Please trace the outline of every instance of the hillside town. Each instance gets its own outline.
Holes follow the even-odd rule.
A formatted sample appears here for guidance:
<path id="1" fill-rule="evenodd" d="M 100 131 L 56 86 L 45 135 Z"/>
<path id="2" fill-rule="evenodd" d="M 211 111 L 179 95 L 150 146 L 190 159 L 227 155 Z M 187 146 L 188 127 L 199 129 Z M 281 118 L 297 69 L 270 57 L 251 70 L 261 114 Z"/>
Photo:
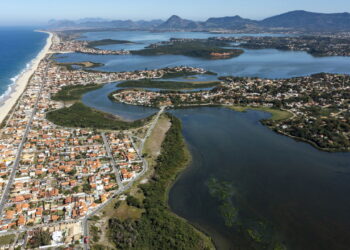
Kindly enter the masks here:
<path id="1" fill-rule="evenodd" d="M 228 77 L 222 77 L 224 84 L 218 87 L 208 91 L 188 92 L 176 92 L 166 91 L 154 92 L 137 89 L 130 89 L 118 90 L 111 95 L 115 101 L 122 102 L 129 104 L 157 107 L 161 106 L 178 107 L 204 105 L 246 106 L 272 108 L 284 110 L 292 114 L 292 118 L 281 120 L 265 120 L 264 123 L 279 132 L 296 138 L 310 142 L 321 149 L 329 151 L 348 151 L 350 147 L 350 105 L 349 101 L 350 91 L 350 77 L 346 75 L 322 74 L 318 74 L 307 77 L 301 77 L 289 79 L 280 79 L 274 80 L 254 78 Z"/>

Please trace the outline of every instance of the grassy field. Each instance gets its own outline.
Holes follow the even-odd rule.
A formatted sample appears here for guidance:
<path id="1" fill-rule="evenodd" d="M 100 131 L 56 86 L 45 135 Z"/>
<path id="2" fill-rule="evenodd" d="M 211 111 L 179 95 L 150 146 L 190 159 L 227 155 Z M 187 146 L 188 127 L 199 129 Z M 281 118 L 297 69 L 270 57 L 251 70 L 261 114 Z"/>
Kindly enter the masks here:
<path id="1" fill-rule="evenodd" d="M 158 122 L 149 138 L 147 140 L 145 144 L 143 154 L 145 154 L 151 168 L 155 165 L 157 157 L 159 156 L 161 148 L 161 145 L 165 137 L 166 133 L 169 129 L 171 125 L 169 118 L 165 115 L 163 115 L 159 118 Z"/>
<path id="2" fill-rule="evenodd" d="M 15 235 L 11 234 L 13 235 L 9 235 L 1 236 L 0 239 L 0 246 L 5 245 L 11 244 L 13 243 L 15 239 Z"/>
<path id="3" fill-rule="evenodd" d="M 117 218 L 123 221 L 130 219 L 135 220 L 140 219 L 144 210 L 136 207 L 130 206 L 125 201 L 121 201 L 116 199 L 111 202 L 96 216 L 89 218 L 89 230 L 91 234 L 92 238 L 91 247 L 93 249 L 115 249 L 113 242 L 109 238 L 108 221 L 112 218 Z"/>
<path id="4" fill-rule="evenodd" d="M 269 120 L 278 121 L 288 119 L 293 116 L 293 114 L 287 111 L 282 110 L 273 108 L 263 107 L 242 106 L 229 106 L 228 108 L 232 109 L 232 110 L 240 112 L 244 112 L 248 110 L 254 110 L 267 112 L 271 114 L 272 115 L 269 119 Z"/>
<path id="5" fill-rule="evenodd" d="M 139 219 L 144 211 L 143 209 L 131 206 L 128 205 L 126 201 L 115 200 L 117 201 L 111 203 L 103 210 L 103 214 L 108 215 L 109 218 L 116 217 L 123 221 L 129 219 Z M 120 205 L 116 206 L 116 204 L 117 203 Z"/>

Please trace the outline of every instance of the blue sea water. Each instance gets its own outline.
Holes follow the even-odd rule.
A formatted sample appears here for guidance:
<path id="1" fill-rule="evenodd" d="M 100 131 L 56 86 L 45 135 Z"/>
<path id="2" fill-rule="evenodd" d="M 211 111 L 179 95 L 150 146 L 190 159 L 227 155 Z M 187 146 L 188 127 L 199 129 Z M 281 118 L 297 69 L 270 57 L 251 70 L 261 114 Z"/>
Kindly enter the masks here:
<path id="1" fill-rule="evenodd" d="M 10 87 L 14 82 L 18 76 L 22 72 L 29 66 L 31 61 L 35 58 L 45 45 L 48 34 L 33 31 L 36 29 L 33 27 L 0 27 L 0 103 L 4 98 L 6 94 L 10 93 Z"/>

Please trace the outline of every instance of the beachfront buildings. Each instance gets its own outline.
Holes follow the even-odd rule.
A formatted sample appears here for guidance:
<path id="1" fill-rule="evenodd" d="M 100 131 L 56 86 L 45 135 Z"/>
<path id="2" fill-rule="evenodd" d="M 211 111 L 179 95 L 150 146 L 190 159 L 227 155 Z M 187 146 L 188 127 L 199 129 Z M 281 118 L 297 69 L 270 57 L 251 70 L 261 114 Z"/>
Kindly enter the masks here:
<path id="1" fill-rule="evenodd" d="M 160 78 L 168 74 L 188 73 L 193 74 L 205 73 L 205 70 L 191 67 L 180 67 L 119 73 L 87 71 L 81 69 L 71 70 L 55 62 L 48 56 L 41 62 L 30 80 L 23 94 L 0 128 L 0 236 L 11 234 L 25 234 L 25 237 L 19 237 L 11 247 L 24 239 L 24 244 L 30 244 L 35 238 L 36 233 L 41 232 L 49 233 L 52 246 L 65 246 L 83 243 L 84 227 L 87 216 L 93 214 L 105 205 L 117 194 L 123 191 L 125 186 L 135 180 L 145 172 L 145 166 L 132 138 L 132 131 L 100 131 L 89 129 L 60 127 L 46 120 L 46 112 L 61 108 L 66 104 L 50 99 L 65 86 L 99 84 L 123 80 L 135 80 L 145 78 Z M 68 44 L 64 44 L 65 49 L 61 49 L 60 41 L 54 38 L 52 48 L 55 52 L 73 48 Z"/>
<path id="2" fill-rule="evenodd" d="M 59 227 L 66 232 L 68 227 L 82 226 L 81 223 L 85 216 L 95 211 L 115 195 L 117 191 L 121 188 L 120 184 L 134 180 L 143 169 L 143 164 L 132 143 L 129 134 L 117 131 L 108 131 L 106 142 L 102 138 L 101 132 L 95 130 L 67 128 L 59 127 L 46 120 L 45 116 L 48 111 L 62 107 L 62 104 L 51 100 L 51 96 L 65 86 L 72 84 L 81 84 L 85 78 L 85 85 L 97 79 L 108 81 L 109 77 L 101 73 L 96 74 L 65 71 L 46 58 L 40 64 L 30 81 L 27 88 L 4 124 L 0 132 L 0 189 L 2 198 L 0 220 L 0 234 L 11 232 L 32 232 L 41 228 L 48 228 L 53 232 L 58 232 L 50 228 Z M 67 234 L 62 242 L 70 243 L 78 241 L 82 242 L 82 228 L 79 233 Z M 107 148 L 111 149 L 113 160 L 107 153 Z M 116 168 L 112 166 L 112 161 L 116 163 Z"/>

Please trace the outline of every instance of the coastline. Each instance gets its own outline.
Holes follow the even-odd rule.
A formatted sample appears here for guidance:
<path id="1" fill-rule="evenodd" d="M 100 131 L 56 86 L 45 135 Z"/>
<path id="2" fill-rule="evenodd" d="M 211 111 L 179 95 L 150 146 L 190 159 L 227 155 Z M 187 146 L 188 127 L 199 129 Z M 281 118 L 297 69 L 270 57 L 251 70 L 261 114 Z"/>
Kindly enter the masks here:
<path id="1" fill-rule="evenodd" d="M 53 35 L 51 32 L 43 31 L 34 31 L 37 32 L 41 32 L 49 34 L 44 47 L 34 59 L 30 62 L 30 66 L 23 71 L 18 77 L 13 84 L 9 85 L 10 93 L 5 96 L 3 101 L 0 104 L 0 124 L 4 122 L 5 119 L 16 104 L 18 100 L 26 88 L 29 81 L 31 77 L 37 68 L 42 59 L 44 59 L 47 54 L 51 48 Z"/>

